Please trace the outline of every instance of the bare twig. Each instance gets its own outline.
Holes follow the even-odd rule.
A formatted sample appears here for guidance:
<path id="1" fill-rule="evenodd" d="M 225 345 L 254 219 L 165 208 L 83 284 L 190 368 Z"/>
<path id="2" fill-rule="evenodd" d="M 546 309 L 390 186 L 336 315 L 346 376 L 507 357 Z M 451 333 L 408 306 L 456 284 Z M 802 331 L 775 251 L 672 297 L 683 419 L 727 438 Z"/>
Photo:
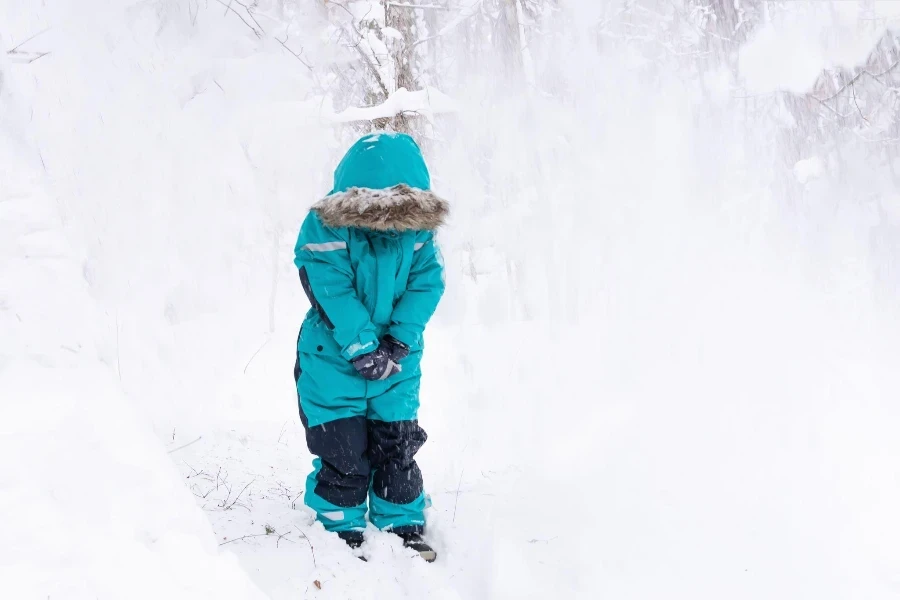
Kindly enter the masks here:
<path id="1" fill-rule="evenodd" d="M 196 491 L 195 493 L 196 484 L 192 484 L 191 489 L 192 494 L 199 498 L 206 499 L 214 490 L 214 488 L 212 487 L 204 493 L 199 495 Z"/>
<path id="2" fill-rule="evenodd" d="M 227 4 L 222 0 L 214 0 L 226 8 L 225 15 L 230 11 L 238 17 L 249 28 L 253 31 L 257 38 L 262 38 L 262 32 L 258 30 L 252 25 L 239 13 L 231 6 L 231 0 Z"/>
<path id="3" fill-rule="evenodd" d="M 201 440 L 203 436 L 199 436 L 198 438 L 188 443 L 178 447 L 167 452 L 170 454 L 177 451 L 187 447 Z"/>
<path id="4" fill-rule="evenodd" d="M 292 55 L 299 61 L 308 69 L 311 71 L 313 70 L 312 66 L 305 61 L 301 58 L 302 48 L 301 53 L 297 53 L 291 50 L 286 44 L 288 38 L 286 33 L 285 41 L 280 40 L 276 37 L 276 41 L 288 52 Z"/>
<path id="5" fill-rule="evenodd" d="M 255 478 L 249 482 L 243 487 L 239 493 L 231 503 L 225 506 L 224 505 L 224 510 L 229 510 L 234 507 L 238 500 L 244 492 L 251 484 L 255 482 Z"/>
<path id="6" fill-rule="evenodd" d="M 860 117 L 867 123 L 870 121 L 863 115 L 858 103 L 858 101 L 855 90 L 855 87 L 851 87 L 852 94 L 853 96 L 853 100 Z"/>
<path id="7" fill-rule="evenodd" d="M 850 115 L 844 115 L 839 112 L 824 101 L 814 96 L 809 96 L 814 100 L 827 109 L 833 113 L 841 119 L 845 119 Z"/>
<path id="8" fill-rule="evenodd" d="M 370 58 L 360 47 L 360 43 L 364 37 L 360 31 L 356 27 L 354 21 L 355 17 L 351 11 L 346 7 L 338 3 L 331 2 L 326 3 L 339 7 L 350 15 L 351 19 L 349 23 L 351 27 L 357 35 L 357 40 L 355 44 L 350 43 L 358 53 L 364 62 L 369 68 L 374 76 L 377 83 L 386 97 L 390 95 L 387 87 L 383 81 L 380 73 L 375 65 Z M 344 32 L 343 28 L 341 28 L 342 37 Z"/>
<path id="9" fill-rule="evenodd" d="M 243 3 L 239 0 L 232 0 L 244 8 L 248 15 L 253 21 L 262 33 L 266 33 L 263 28 L 254 15 L 253 7 Z"/>
<path id="10" fill-rule="evenodd" d="M 245 539 L 266 536 L 270 535 L 266 533 L 262 533 L 260 534 L 249 534 L 220 543 L 219 546 L 225 545 L 233 542 L 240 541 Z"/>
<path id="11" fill-rule="evenodd" d="M 253 354 L 248 361 L 244 368 L 243 372 L 246 376 L 247 369 L 252 361 L 259 353 L 269 342 L 271 338 L 267 338 L 263 343 Z"/>
<path id="12" fill-rule="evenodd" d="M 461 485 L 463 478 L 465 470 L 465 463 L 463 466 L 459 480 L 458 486 L 456 492 L 452 522 L 455 523 L 455 519 L 457 510 L 459 495 L 460 495 Z M 463 457 L 467 448 L 467 443 L 461 454 Z"/>
<path id="13" fill-rule="evenodd" d="M 21 64 L 30 64 L 51 53 L 51 52 L 34 53 L 11 52 L 7 53 L 12 57 L 12 61 Z"/>
<path id="14" fill-rule="evenodd" d="M 48 27 L 31 36 L 26 39 L 14 47 L 7 51 L 7 54 L 16 54 L 18 49 L 39 36 L 47 32 L 50 28 Z"/>
<path id="15" fill-rule="evenodd" d="M 185 461 L 181 462 L 190 468 L 193 474 L 186 477 L 188 479 L 195 477 L 199 477 L 206 474 L 203 470 L 198 471 Z M 211 479 L 207 474 L 207 478 L 211 481 Z"/>
<path id="16" fill-rule="evenodd" d="M 867 70 L 863 70 L 843 85 L 834 93 L 830 96 L 825 98 L 812 97 L 821 102 L 827 102 L 834 99 L 840 95 L 849 87 L 853 86 L 862 76 L 867 75 L 881 83 L 880 78 L 894 70 L 900 64 L 900 60 L 899 60 L 879 74 L 874 74 Z"/>
<path id="17" fill-rule="evenodd" d="M 314 549 L 314 547 L 309 539 L 306 534 L 299 530 L 299 529 L 294 528 L 299 534 L 308 544 L 310 548 L 313 562 L 315 568 L 317 568 L 317 564 Z"/>
<path id="18" fill-rule="evenodd" d="M 232 491 L 232 487 L 227 482 L 223 480 L 222 484 L 227 490 L 227 494 L 225 499 L 219 504 L 219 508 L 223 508 L 227 505 L 230 499 Z"/>
<path id="19" fill-rule="evenodd" d="M 452 519 L 452 523 L 455 523 L 455 519 L 457 511 L 458 502 L 461 488 L 461 485 L 463 478 L 465 467 L 463 467 L 456 492 L 454 504 L 454 510 Z"/>
<path id="20" fill-rule="evenodd" d="M 434 10 L 442 10 L 446 11 L 453 10 L 449 7 L 435 4 L 416 4 L 409 2 L 388 2 L 387 5 L 392 7 L 412 9 L 419 9 L 423 10 L 427 9 Z"/>

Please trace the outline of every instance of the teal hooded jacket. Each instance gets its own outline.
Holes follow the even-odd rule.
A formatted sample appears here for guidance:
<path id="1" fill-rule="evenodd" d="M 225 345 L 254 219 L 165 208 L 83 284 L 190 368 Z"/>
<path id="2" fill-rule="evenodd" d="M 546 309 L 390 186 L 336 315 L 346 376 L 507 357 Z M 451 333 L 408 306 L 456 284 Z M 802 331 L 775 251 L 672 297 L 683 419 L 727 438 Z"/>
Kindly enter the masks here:
<path id="1" fill-rule="evenodd" d="M 444 291 L 443 263 L 433 235 L 448 215 L 448 204 L 431 191 L 430 177 L 420 150 L 412 138 L 404 134 L 376 133 L 362 137 L 349 150 L 336 169 L 331 193 L 312 207 L 301 228 L 295 248 L 295 263 L 312 306 L 305 319 L 298 343 L 301 367 L 306 376 L 298 379 L 301 407 L 310 426 L 362 413 L 371 418 L 391 421 L 415 418 L 418 403 L 418 364 L 423 346 L 423 332 Z M 379 341 L 387 333 L 410 347 L 410 356 L 401 363 L 403 372 L 384 381 L 415 379 L 408 387 L 404 403 L 385 398 L 382 403 L 359 403 L 352 400 L 382 395 L 375 385 L 358 376 L 349 361 L 378 347 Z M 384 387 L 384 394 L 403 386 Z"/>

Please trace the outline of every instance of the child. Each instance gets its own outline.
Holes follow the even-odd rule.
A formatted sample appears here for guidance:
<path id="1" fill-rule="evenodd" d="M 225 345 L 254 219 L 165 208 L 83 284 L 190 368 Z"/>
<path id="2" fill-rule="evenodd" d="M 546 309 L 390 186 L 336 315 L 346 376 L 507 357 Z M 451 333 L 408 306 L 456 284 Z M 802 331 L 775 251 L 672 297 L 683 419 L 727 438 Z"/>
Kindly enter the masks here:
<path id="1" fill-rule="evenodd" d="M 349 150 L 335 171 L 333 192 L 312 207 L 301 228 L 294 253 L 304 291 L 311 304 L 298 337 L 295 371 L 301 416 L 310 452 L 316 456 L 313 473 L 307 479 L 305 502 L 329 531 L 335 531 L 353 549 L 362 545 L 367 505 L 371 522 L 380 529 L 393 532 L 430 563 L 437 554 L 423 541 L 426 503 L 422 475 L 413 457 L 427 439 L 417 420 L 424 329 L 444 291 L 442 261 L 433 236 L 448 214 L 448 204 L 430 191 L 430 177 L 420 150 L 412 138 L 404 134 L 376 133 L 362 137 Z"/>

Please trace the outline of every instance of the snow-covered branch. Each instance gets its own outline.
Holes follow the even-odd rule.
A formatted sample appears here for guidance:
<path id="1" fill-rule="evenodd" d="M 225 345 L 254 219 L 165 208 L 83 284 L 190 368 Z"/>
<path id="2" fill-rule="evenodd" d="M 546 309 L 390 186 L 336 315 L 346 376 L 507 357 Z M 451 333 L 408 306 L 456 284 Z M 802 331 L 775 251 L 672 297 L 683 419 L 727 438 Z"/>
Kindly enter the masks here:
<path id="1" fill-rule="evenodd" d="M 423 90 L 411 91 L 401 88 L 389 95 L 386 101 L 376 105 L 365 107 L 352 107 L 339 112 L 324 112 L 323 116 L 328 120 L 339 123 L 345 123 L 361 121 L 373 121 L 379 119 L 389 119 L 403 114 L 421 115 L 431 120 L 433 115 L 456 112 L 457 108 L 456 103 L 449 97 L 435 88 L 426 86 Z"/>

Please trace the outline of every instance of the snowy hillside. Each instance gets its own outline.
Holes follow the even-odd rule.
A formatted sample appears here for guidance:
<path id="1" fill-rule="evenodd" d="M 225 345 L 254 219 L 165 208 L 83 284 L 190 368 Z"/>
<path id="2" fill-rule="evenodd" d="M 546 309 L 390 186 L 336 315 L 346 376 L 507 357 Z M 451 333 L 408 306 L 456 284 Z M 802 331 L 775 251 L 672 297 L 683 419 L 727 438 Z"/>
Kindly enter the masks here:
<path id="1" fill-rule="evenodd" d="M 0 598 L 484 598 L 887 599 L 900 597 L 900 370 L 900 179 L 898 107 L 885 60 L 897 58 L 895 3 L 737 2 L 722 15 L 708 2 L 500 0 L 387 3 L 417 15 L 418 41 L 391 25 L 382 2 L 0 1 L 0 164 L 0 532 Z M 301 498 L 310 463 L 291 375 L 298 327 L 308 307 L 291 260 L 298 227 L 311 204 L 327 193 L 336 161 L 360 132 L 382 124 L 415 126 L 432 170 L 434 187 L 453 204 L 451 223 L 440 232 L 448 290 L 427 334 L 420 420 L 430 438 L 418 456 L 430 496 L 428 534 L 441 558 L 431 566 L 412 557 L 397 537 L 369 529 L 362 562 L 315 521 Z M 412 47 L 420 92 L 400 87 L 403 49 Z"/>

